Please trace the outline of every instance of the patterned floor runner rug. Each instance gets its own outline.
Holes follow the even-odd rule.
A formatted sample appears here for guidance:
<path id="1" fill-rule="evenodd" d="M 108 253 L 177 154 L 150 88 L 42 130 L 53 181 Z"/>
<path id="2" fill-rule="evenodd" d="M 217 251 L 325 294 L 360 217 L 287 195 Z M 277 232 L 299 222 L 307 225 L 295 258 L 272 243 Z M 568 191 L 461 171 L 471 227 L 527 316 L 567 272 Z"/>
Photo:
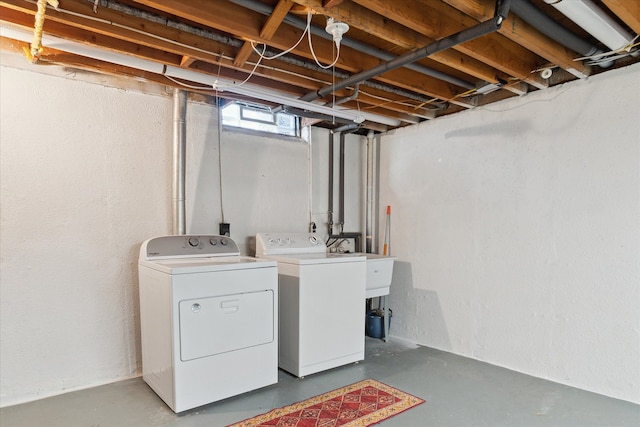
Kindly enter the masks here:
<path id="1" fill-rule="evenodd" d="M 275 409 L 261 415 L 227 426 L 232 427 L 359 427 L 370 426 L 421 404 L 424 400 L 408 394 L 392 387 L 371 379 L 367 379 L 282 408 Z"/>

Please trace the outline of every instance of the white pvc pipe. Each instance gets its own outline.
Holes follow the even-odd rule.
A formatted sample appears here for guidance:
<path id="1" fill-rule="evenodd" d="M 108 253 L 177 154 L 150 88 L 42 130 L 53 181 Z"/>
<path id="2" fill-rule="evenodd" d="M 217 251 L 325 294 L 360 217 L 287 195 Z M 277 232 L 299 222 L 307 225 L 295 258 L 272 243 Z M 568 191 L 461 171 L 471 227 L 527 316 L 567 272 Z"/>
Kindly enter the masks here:
<path id="1" fill-rule="evenodd" d="M 237 85 L 231 81 L 220 79 L 213 76 L 174 66 L 162 64 L 128 55 L 101 49 L 91 46 L 49 35 L 44 34 L 42 38 L 43 46 L 91 58 L 175 78 L 186 80 L 215 88 L 219 91 L 226 91 L 256 98 L 327 115 L 333 116 L 360 123 L 366 120 L 389 126 L 399 126 L 401 121 L 383 116 L 359 111 L 326 107 L 322 105 L 289 97 L 276 92 L 254 86 L 249 84 Z M 0 26 L 0 36 L 26 42 L 30 42 L 32 38 L 32 33 L 4 22 Z"/>

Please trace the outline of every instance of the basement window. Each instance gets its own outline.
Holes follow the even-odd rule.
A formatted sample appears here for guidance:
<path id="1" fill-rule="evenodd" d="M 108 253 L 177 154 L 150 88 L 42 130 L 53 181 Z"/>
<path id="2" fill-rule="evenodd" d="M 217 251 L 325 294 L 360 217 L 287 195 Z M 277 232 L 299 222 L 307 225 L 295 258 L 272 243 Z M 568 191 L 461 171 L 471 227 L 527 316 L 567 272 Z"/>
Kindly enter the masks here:
<path id="1" fill-rule="evenodd" d="M 267 106 L 239 101 L 233 101 L 221 107 L 222 117 L 222 124 L 225 126 L 231 126 L 246 129 L 266 132 L 289 136 L 297 137 L 301 137 L 300 124 L 300 120 L 298 116 L 281 112 L 275 113 Z"/>

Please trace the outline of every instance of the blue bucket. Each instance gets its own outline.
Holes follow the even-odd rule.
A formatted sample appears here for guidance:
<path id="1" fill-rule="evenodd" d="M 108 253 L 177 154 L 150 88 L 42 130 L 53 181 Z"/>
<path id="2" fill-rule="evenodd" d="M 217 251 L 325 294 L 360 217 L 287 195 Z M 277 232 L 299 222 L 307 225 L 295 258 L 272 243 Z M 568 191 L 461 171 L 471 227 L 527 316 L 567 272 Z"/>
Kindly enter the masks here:
<path id="1" fill-rule="evenodd" d="M 375 310 L 367 312 L 366 319 L 366 335 L 373 338 L 385 338 L 384 329 L 384 316 L 377 315 Z M 392 313 L 389 309 L 389 314 L 390 318 L 389 323 L 389 329 L 391 324 Z"/>

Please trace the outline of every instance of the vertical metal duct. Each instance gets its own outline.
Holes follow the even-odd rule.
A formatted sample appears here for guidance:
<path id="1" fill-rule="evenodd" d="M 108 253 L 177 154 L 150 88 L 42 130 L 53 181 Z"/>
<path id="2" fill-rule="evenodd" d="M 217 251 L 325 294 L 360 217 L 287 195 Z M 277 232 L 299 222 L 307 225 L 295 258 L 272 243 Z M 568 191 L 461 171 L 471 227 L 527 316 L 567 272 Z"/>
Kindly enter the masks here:
<path id="1" fill-rule="evenodd" d="M 185 183 L 186 171 L 186 121 L 187 93 L 179 89 L 174 89 L 173 100 L 173 234 L 178 235 L 186 235 Z"/>
<path id="2" fill-rule="evenodd" d="M 366 214 L 365 223 L 365 251 L 368 253 L 377 253 L 378 249 L 377 229 L 378 221 L 377 215 L 378 209 L 378 203 L 377 168 L 377 145 L 374 139 L 374 132 L 370 130 L 367 135 L 366 150 L 366 183 L 365 210 Z"/>

